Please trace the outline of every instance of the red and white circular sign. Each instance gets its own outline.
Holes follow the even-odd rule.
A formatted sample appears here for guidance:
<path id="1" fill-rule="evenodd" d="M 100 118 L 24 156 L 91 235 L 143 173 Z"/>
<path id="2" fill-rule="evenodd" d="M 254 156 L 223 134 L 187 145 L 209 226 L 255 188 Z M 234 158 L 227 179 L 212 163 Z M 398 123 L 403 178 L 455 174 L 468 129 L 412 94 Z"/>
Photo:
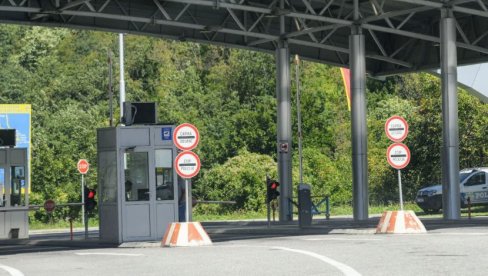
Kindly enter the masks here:
<path id="1" fill-rule="evenodd" d="M 198 155 L 193 152 L 189 151 L 185 151 L 178 154 L 178 155 L 175 160 L 175 166 L 177 174 L 183 178 L 191 178 L 197 175 L 199 172 L 201 165 L 200 159 L 199 159 Z"/>
<path id="2" fill-rule="evenodd" d="M 403 169 L 409 164 L 411 156 L 409 149 L 405 144 L 399 143 L 395 143 L 391 145 L 390 145 L 387 150 L 387 158 L 388 162 L 393 168 L 398 169 Z"/>
<path id="3" fill-rule="evenodd" d="M 198 144 L 199 140 L 199 133 L 197 128 L 191 124 L 187 123 L 185 123 L 176 127 L 173 134 L 173 140 L 177 148 L 178 148 L 182 150 L 191 150 L 195 148 Z"/>
<path id="4" fill-rule="evenodd" d="M 401 142 L 407 137 L 408 133 L 408 124 L 404 118 L 395 115 L 386 120 L 385 127 L 385 131 L 388 138 L 394 142 Z"/>
<path id="5" fill-rule="evenodd" d="M 86 174 L 88 172 L 89 168 L 89 164 L 87 160 L 85 159 L 80 159 L 77 164 L 77 168 L 80 174 Z"/>
<path id="6" fill-rule="evenodd" d="M 50 199 L 49 199 L 44 202 L 44 208 L 48 213 L 52 212 L 55 208 L 56 205 L 54 201 Z"/>

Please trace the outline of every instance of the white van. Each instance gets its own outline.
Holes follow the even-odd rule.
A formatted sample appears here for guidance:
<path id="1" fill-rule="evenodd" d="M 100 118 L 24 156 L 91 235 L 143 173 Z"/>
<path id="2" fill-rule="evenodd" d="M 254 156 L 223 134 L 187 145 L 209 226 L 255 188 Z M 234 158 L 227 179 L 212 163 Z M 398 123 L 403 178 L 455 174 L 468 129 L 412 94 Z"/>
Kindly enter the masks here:
<path id="1" fill-rule="evenodd" d="M 468 196 L 472 205 L 479 205 L 488 204 L 488 168 L 470 168 L 461 170 L 460 175 L 460 193 L 461 207 L 466 207 L 468 200 Z M 418 191 L 415 201 L 420 208 L 426 212 L 438 212 L 442 207 L 442 185 L 435 185 L 433 186 L 426 187 Z"/>

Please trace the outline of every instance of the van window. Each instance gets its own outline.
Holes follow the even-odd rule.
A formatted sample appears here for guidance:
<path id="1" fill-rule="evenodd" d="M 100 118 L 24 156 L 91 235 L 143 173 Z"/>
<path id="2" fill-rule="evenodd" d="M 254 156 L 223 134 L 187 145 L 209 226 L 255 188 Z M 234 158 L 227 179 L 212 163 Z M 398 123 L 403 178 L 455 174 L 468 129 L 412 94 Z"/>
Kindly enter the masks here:
<path id="1" fill-rule="evenodd" d="M 486 174 L 483 172 L 481 172 L 474 175 L 470 178 L 468 180 L 465 184 L 465 186 L 470 186 L 481 185 L 486 183 Z"/>

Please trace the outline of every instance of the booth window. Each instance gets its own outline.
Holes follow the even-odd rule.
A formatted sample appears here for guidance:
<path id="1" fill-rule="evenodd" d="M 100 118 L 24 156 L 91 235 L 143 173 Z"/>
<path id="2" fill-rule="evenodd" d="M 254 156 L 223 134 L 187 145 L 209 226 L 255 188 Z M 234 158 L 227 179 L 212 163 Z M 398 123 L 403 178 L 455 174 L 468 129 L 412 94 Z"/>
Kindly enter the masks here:
<path id="1" fill-rule="evenodd" d="M 99 157 L 98 174 L 100 186 L 100 198 L 101 202 L 106 203 L 117 203 L 117 170 L 116 151 L 108 151 L 106 152 L 100 152 Z"/>
<path id="2" fill-rule="evenodd" d="M 24 196 L 26 188 L 25 185 L 25 171 L 24 166 L 12 166 L 11 169 L 11 206 L 24 206 L 25 204 L 25 198 Z"/>
<path id="3" fill-rule="evenodd" d="M 163 200 L 174 200 L 174 188 L 173 165 L 173 154 L 171 149 L 160 149 L 155 151 L 155 163 L 156 185 L 156 198 L 158 201 Z"/>
<path id="4" fill-rule="evenodd" d="M 125 195 L 126 201 L 148 201 L 150 197 L 149 189 L 148 160 L 148 152 L 125 152 L 125 171 Z"/>

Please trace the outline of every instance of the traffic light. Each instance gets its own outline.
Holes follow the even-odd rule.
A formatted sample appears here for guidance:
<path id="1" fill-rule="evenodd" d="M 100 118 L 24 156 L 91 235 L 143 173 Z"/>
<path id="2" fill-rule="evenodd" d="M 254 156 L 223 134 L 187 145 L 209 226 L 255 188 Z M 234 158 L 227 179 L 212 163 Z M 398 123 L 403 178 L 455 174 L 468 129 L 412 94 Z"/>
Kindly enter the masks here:
<path id="1" fill-rule="evenodd" d="M 267 197 L 266 202 L 268 203 L 272 201 L 273 199 L 277 199 L 277 198 L 280 194 L 280 192 L 278 190 L 279 185 L 280 185 L 278 181 L 274 180 L 267 179 Z"/>
<path id="2" fill-rule="evenodd" d="M 96 199 L 95 201 L 96 194 L 96 190 L 85 187 L 84 192 L 85 190 L 85 210 L 88 212 L 92 212 L 96 206 L 97 204 Z"/>

